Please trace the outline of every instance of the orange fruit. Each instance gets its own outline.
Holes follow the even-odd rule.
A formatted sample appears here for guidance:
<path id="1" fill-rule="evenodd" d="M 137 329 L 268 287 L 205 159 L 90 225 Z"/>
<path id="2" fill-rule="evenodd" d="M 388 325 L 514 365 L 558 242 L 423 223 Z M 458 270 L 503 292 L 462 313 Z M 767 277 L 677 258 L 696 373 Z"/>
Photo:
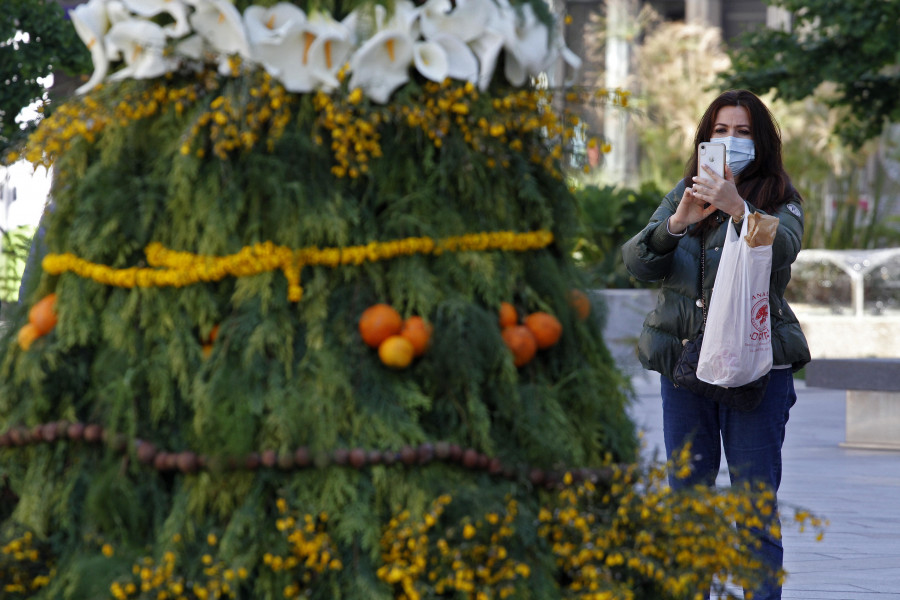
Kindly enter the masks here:
<path id="1" fill-rule="evenodd" d="M 415 358 L 421 356 L 429 348 L 433 327 L 420 316 L 412 316 L 404 321 L 399 335 L 405 338 L 413 344 Z"/>
<path id="2" fill-rule="evenodd" d="M 212 354 L 213 348 L 212 344 L 205 344 L 203 345 L 202 346 L 202 355 L 204 359 L 208 359 L 211 354 Z"/>
<path id="3" fill-rule="evenodd" d="M 17 341 L 22 350 L 27 351 L 35 340 L 42 335 L 36 326 L 32 323 L 26 323 L 19 331 L 17 335 Z"/>
<path id="4" fill-rule="evenodd" d="M 510 303 L 506 302 L 502 302 L 500 306 L 499 315 L 499 324 L 501 329 L 518 324 L 518 315 L 514 306 Z"/>
<path id="5" fill-rule="evenodd" d="M 399 334 L 403 321 L 399 313 L 389 305 L 380 303 L 369 307 L 362 314 L 359 321 L 359 331 L 365 343 L 370 346 L 376 348 L 389 337 Z"/>
<path id="6" fill-rule="evenodd" d="M 391 368 L 400 369 L 407 367 L 413 360 L 415 351 L 412 342 L 400 335 L 391 335 L 378 346 L 378 355 L 383 364 Z"/>
<path id="7" fill-rule="evenodd" d="M 583 321 L 587 319 L 591 311 L 591 303 L 586 293 L 579 289 L 571 289 L 569 295 L 569 303 L 574 308 L 579 319 Z"/>
<path id="8" fill-rule="evenodd" d="M 211 343 L 215 342 L 218 336 L 219 330 L 219 324 L 215 324 L 217 325 L 214 325 L 209 334 L 208 339 L 209 343 Z"/>
<path id="9" fill-rule="evenodd" d="M 55 326 L 57 322 L 57 316 L 55 310 L 56 294 L 52 293 L 39 300 L 29 311 L 28 319 L 30 323 L 35 326 L 40 335 L 48 334 Z"/>
<path id="10" fill-rule="evenodd" d="M 545 349 L 555 344 L 559 339 L 562 333 L 562 326 L 556 317 L 545 312 L 533 312 L 524 318 L 523 324 L 532 332 L 537 342 L 538 349 Z"/>
<path id="11" fill-rule="evenodd" d="M 501 335 L 505 343 L 513 354 L 514 365 L 517 367 L 523 366 L 532 360 L 537 350 L 537 342 L 534 336 L 528 328 L 523 325 L 515 325 L 504 328 Z"/>

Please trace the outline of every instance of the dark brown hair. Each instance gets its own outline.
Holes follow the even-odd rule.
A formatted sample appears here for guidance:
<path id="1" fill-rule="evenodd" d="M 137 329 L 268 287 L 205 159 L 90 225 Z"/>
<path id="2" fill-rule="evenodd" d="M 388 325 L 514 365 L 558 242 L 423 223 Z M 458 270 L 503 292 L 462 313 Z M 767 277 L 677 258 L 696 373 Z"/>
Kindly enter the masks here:
<path id="1" fill-rule="evenodd" d="M 801 203 L 802 199 L 793 186 L 783 166 L 780 128 L 766 105 L 752 92 L 745 90 L 729 90 L 717 97 L 706 110 L 698 125 L 694 141 L 692 156 L 686 166 L 684 180 L 686 186 L 692 187 L 692 177 L 697 174 L 698 162 L 697 148 L 699 144 L 710 140 L 714 130 L 716 116 L 721 108 L 731 106 L 744 108 L 749 112 L 751 133 L 757 156 L 734 180 L 739 194 L 752 205 L 771 215 L 785 203 L 793 199 Z M 696 236 L 714 229 L 719 225 L 714 213 L 694 227 L 691 233 Z"/>

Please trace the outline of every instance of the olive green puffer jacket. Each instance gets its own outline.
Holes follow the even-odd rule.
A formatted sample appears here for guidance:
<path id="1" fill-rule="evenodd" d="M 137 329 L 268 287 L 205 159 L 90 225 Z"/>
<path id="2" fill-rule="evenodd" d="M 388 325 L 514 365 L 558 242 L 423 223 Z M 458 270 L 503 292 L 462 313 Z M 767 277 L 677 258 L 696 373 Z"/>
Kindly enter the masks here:
<path id="1" fill-rule="evenodd" d="M 676 237 L 667 233 L 666 220 L 674 213 L 686 187 L 681 181 L 663 200 L 645 228 L 626 243 L 622 249 L 625 264 L 630 273 L 641 281 L 661 281 L 656 307 L 645 319 L 638 346 L 639 357 L 644 367 L 670 377 L 682 350 L 683 342 L 696 336 L 703 327 L 703 310 L 697 305 L 700 276 L 700 238 L 687 235 Z M 793 201 L 782 206 L 775 215 L 780 221 L 773 247 L 773 257 L 769 291 L 773 357 L 773 365 L 791 365 L 795 372 L 810 360 L 808 345 L 796 317 L 784 299 L 784 293 L 791 276 L 791 266 L 800 249 L 803 230 L 803 214 L 799 202 Z M 705 239 L 706 253 L 703 296 L 705 303 L 709 302 L 730 217 L 718 212 L 722 225 Z M 750 212 L 763 212 L 750 205 Z"/>

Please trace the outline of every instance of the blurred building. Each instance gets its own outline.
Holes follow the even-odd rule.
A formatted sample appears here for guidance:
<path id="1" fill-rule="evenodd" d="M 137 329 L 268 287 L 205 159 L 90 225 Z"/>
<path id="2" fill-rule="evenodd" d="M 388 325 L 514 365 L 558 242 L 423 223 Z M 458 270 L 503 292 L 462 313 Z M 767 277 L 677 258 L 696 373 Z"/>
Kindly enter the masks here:
<path id="1" fill-rule="evenodd" d="M 724 40 L 734 44 L 741 34 L 762 25 L 779 28 L 790 26 L 790 14 L 782 9 L 768 6 L 763 0 L 647 0 L 645 4 L 652 6 L 664 19 L 676 21 L 695 22 L 721 28 Z"/>

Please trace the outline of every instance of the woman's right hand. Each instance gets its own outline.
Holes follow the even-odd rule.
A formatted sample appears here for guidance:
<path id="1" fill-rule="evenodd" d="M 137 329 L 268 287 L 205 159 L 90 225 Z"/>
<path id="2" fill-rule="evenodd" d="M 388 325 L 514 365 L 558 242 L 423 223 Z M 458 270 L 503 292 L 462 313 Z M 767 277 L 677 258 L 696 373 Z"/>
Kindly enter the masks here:
<path id="1" fill-rule="evenodd" d="M 679 234 L 683 232 L 691 225 L 701 221 L 718 209 L 714 206 L 698 198 L 693 194 L 693 189 L 689 187 L 684 190 L 682 198 L 678 205 L 674 214 L 669 219 L 668 225 L 670 231 L 674 234 Z"/>

